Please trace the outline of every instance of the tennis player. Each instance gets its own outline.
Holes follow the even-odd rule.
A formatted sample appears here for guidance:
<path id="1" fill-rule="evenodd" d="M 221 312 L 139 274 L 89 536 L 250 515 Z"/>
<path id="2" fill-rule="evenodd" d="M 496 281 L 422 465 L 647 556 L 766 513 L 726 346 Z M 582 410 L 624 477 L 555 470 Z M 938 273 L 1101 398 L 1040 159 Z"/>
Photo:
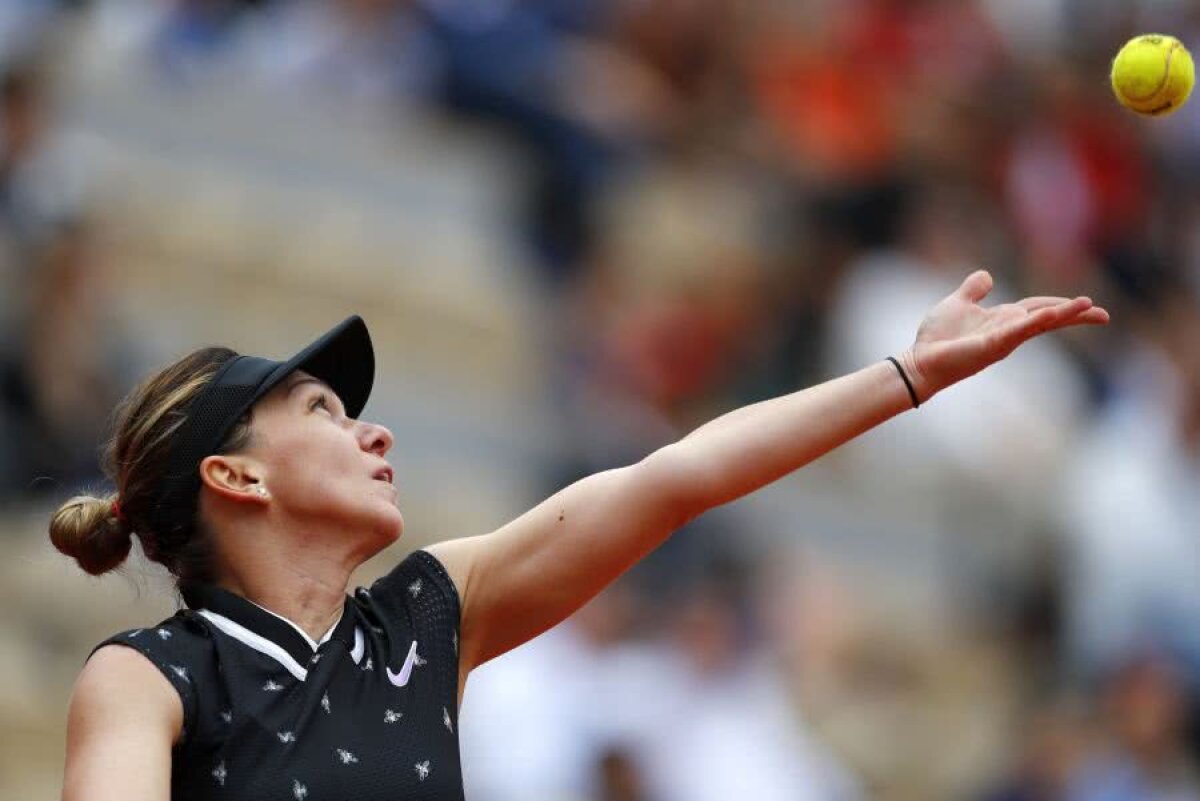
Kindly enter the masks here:
<path id="1" fill-rule="evenodd" d="M 1010 354 L 1020 344 L 1051 329 L 1108 322 L 1108 314 L 1089 300 L 1040 297 L 984 308 L 992 278 L 979 270 L 928 314 L 908 351 L 816 387 L 732 411 L 633 465 L 590 476 L 566 488 L 498 531 L 417 550 L 371 587 L 346 593 L 354 569 L 400 537 L 404 526 L 387 457 L 394 440 L 387 428 L 358 419 L 373 383 L 374 357 L 366 327 L 358 317 L 348 319 L 287 361 L 278 362 L 212 347 L 196 351 L 145 381 L 122 402 L 105 466 L 118 492 L 110 498 L 72 497 L 50 522 L 51 541 L 93 575 L 121 565 L 136 534 L 146 554 L 175 576 L 185 606 L 159 625 L 115 635 L 92 652 L 75 686 L 68 717 L 64 801 L 250 801 L 449 801 L 463 798 L 457 735 L 458 705 L 470 670 L 556 625 L 697 514 L 758 489 Z"/>

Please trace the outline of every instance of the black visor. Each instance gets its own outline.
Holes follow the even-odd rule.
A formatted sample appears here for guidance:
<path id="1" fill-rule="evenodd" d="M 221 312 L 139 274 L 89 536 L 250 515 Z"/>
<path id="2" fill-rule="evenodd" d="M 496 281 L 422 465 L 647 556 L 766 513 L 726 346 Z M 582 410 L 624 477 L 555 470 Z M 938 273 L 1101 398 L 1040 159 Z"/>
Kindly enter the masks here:
<path id="1" fill-rule="evenodd" d="M 254 404 L 295 370 L 303 370 L 328 384 L 341 400 L 348 416 L 357 418 L 367 402 L 374 378 L 374 354 L 367 327 L 360 317 L 352 315 L 287 361 L 279 362 L 252 356 L 239 356 L 224 364 L 188 408 L 186 420 L 175 434 L 168 467 L 153 515 L 154 532 L 161 534 L 191 526 L 194 517 L 200 484 L 199 465 L 204 458 L 217 452 L 231 429 Z"/>

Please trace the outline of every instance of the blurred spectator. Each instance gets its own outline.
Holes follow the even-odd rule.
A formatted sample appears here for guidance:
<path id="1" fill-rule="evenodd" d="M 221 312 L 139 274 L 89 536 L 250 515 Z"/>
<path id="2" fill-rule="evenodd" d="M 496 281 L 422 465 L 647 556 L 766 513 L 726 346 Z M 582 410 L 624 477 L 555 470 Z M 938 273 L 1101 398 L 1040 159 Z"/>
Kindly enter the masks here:
<path id="1" fill-rule="evenodd" d="M 9 429 L 0 460 L 6 464 L 8 486 L 0 486 L 0 495 L 11 492 L 60 491 L 63 486 L 75 486 L 100 478 L 96 455 L 107 426 L 107 414 L 131 379 L 128 352 L 113 314 L 105 265 L 92 230 L 82 220 L 63 225 L 37 249 L 31 272 L 27 314 L 23 327 L 6 341 L 9 351 L 0 363 L 0 410 Z"/>
<path id="2" fill-rule="evenodd" d="M 1134 647 L 1163 648 L 1183 659 L 1192 687 L 1200 686 L 1200 474 L 1200 351 L 1200 311 L 1192 294 L 1171 283 L 1160 290 L 1134 323 L 1142 332 L 1130 341 L 1115 363 L 1110 401 L 1073 451 L 1065 483 L 1062 506 L 1068 545 L 1065 568 L 1069 654 L 1075 667 L 1091 675 L 1106 669 Z"/>
<path id="3" fill-rule="evenodd" d="M 175 79 L 194 80 L 208 70 L 226 55 L 226 49 L 246 10 L 262 4 L 253 0 L 174 0 L 158 11 L 163 15 L 157 22 L 157 31 L 152 47 L 152 56 L 162 70 Z"/>
<path id="4" fill-rule="evenodd" d="M 579 799 L 608 797 L 615 783 L 641 798 L 709 801 L 744 792 L 757 799 L 836 801 L 860 797 L 850 776 L 810 738 L 791 710 L 791 701 L 763 648 L 748 638 L 726 593 L 710 583 L 696 583 L 664 611 L 669 621 L 667 639 L 642 643 L 629 640 L 630 602 L 626 587 L 610 590 L 563 625 L 475 672 L 462 718 L 464 766 L 468 792 L 481 801 L 536 798 Z M 494 749 L 500 737 L 517 749 Z M 636 608 L 637 620 L 645 625 L 645 609 Z"/>
<path id="5" fill-rule="evenodd" d="M 1074 777 L 1067 798 L 1071 801 L 1197 801 L 1200 797 L 1200 775 L 1196 761 L 1187 754 L 1183 740 L 1186 710 L 1180 677 L 1170 663 L 1152 655 L 1138 655 L 1116 669 L 1105 683 L 1102 702 L 1109 721 L 1110 742 L 1103 744 Z"/>
<path id="6" fill-rule="evenodd" d="M 1084 707 L 1079 699 L 1059 698 L 1033 713 L 1021 732 L 1018 757 L 1019 763 L 1012 775 L 996 789 L 981 796 L 986 801 L 1068 801 L 1072 784 L 1092 744 Z"/>
<path id="7" fill-rule="evenodd" d="M 1008 210 L 1028 262 L 1030 279 L 1039 290 L 1053 295 L 1095 286 L 1093 272 L 1098 257 L 1125 245 L 1129 239 L 1143 230 L 1150 203 L 1147 155 L 1139 145 L 1131 120 L 1108 100 L 1108 88 L 1084 80 L 1069 64 L 1056 60 L 1039 65 L 1031 80 L 1033 107 L 1022 113 L 1008 148 L 1003 180 Z"/>
<path id="8" fill-rule="evenodd" d="M 294 2 L 269 4 L 259 12 L 247 15 L 234 44 L 234 64 L 271 92 L 307 96 L 348 109 L 386 112 L 398 104 L 429 100 L 441 82 L 442 57 L 416 4 L 407 0 L 298 0 Z"/>
<path id="9" fill-rule="evenodd" d="M 627 752 L 619 748 L 611 748 L 600 754 L 597 767 L 601 778 L 598 783 L 600 788 L 596 801 L 648 801 L 649 797 L 644 788 L 644 781 L 637 766 L 636 760 Z"/>

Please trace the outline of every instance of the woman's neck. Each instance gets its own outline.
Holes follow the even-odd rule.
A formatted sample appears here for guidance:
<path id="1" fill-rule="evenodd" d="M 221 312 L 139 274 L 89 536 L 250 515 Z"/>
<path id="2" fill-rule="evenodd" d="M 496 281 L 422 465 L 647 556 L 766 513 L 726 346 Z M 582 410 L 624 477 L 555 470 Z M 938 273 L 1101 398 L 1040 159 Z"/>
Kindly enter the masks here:
<path id="1" fill-rule="evenodd" d="M 299 627 L 311 640 L 319 642 L 336 623 L 344 610 L 346 590 L 351 570 L 330 564 L 316 566 L 256 559 L 256 564 L 239 570 L 226 570 L 220 585 Z"/>

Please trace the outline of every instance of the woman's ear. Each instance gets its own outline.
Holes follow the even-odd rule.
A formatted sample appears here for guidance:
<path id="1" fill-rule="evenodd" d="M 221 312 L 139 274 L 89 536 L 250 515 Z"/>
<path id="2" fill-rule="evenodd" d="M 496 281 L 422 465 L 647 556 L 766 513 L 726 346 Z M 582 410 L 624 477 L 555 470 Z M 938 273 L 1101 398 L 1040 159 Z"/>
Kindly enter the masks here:
<path id="1" fill-rule="evenodd" d="M 201 460 L 200 473 L 202 484 L 221 497 L 236 502 L 263 503 L 269 501 L 269 495 L 262 480 L 261 466 L 254 460 L 243 455 L 211 455 Z"/>

